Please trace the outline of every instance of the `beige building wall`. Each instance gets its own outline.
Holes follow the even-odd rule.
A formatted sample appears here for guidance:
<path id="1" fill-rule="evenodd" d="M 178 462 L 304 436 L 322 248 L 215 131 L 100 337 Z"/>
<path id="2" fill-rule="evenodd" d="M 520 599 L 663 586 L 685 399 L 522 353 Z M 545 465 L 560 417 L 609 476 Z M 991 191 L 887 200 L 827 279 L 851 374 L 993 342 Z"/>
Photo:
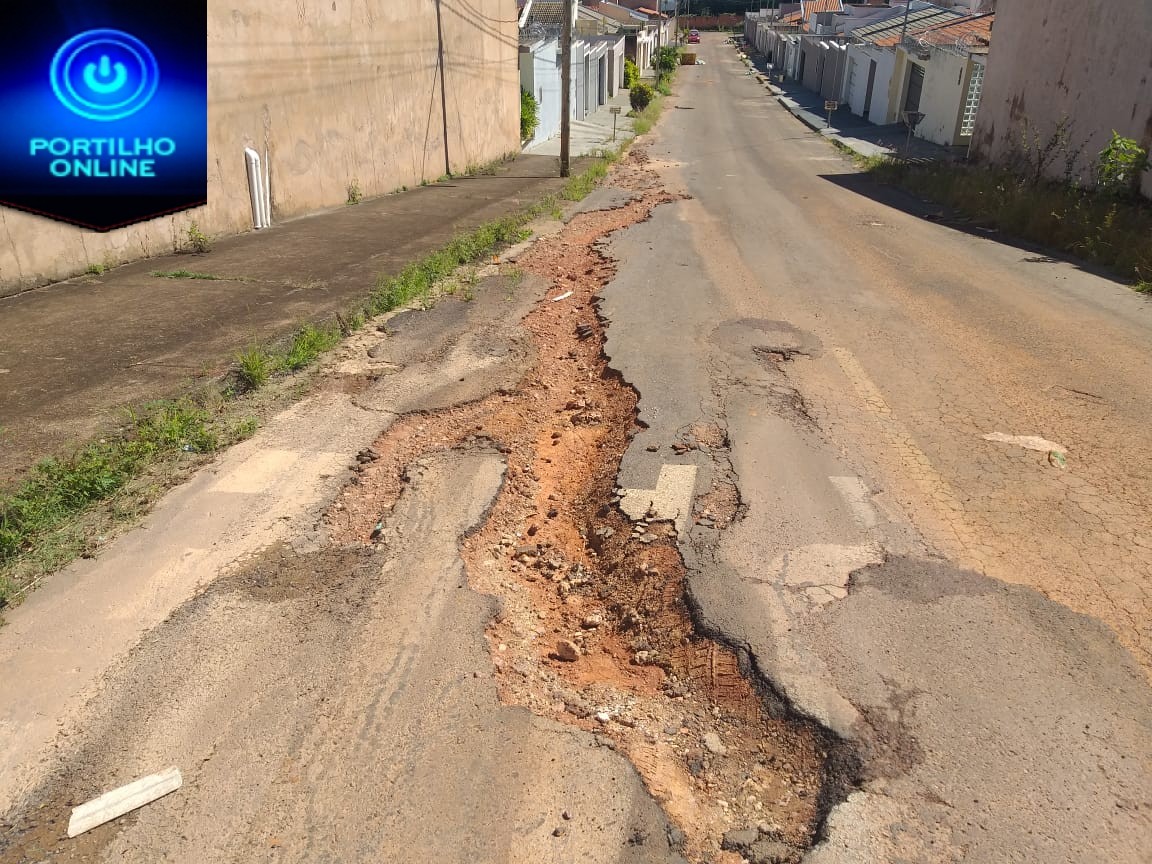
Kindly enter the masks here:
<path id="1" fill-rule="evenodd" d="M 1018 136 L 1025 118 L 1046 138 L 1065 115 L 1073 120 L 1071 135 L 1076 145 L 1085 145 L 1078 167 L 1087 180 L 1090 163 L 1108 143 L 1112 129 L 1147 146 L 1152 145 L 1152 0 L 1013 0 L 999 4 L 982 98 L 973 139 L 973 152 L 996 161 L 1010 152 L 1012 135 Z M 1152 176 L 1145 175 L 1144 194 L 1152 194 Z M 1054 173 L 1063 173 L 1063 164 L 1053 166 Z"/>
<path id="2" fill-rule="evenodd" d="M 931 59 L 922 63 L 926 70 L 926 75 L 919 109 L 925 116 L 916 129 L 916 136 L 944 146 L 953 146 L 965 143 L 965 139 L 959 134 L 961 111 L 969 87 L 972 63 L 968 57 L 941 50 L 934 50 L 931 55 Z"/>
<path id="3" fill-rule="evenodd" d="M 209 0 L 208 33 L 209 153 L 208 206 L 103 234 L 0 207 L 0 296 L 81 273 L 91 264 L 110 264 L 170 252 L 183 243 L 192 220 L 210 237 L 252 230 L 252 217 L 243 150 L 247 146 L 269 156 L 273 222 L 343 204 L 354 180 L 367 198 L 445 174 L 444 122 L 441 108 L 436 0 L 323 0 L 291 3 L 262 0 Z M 518 30 L 513 0 L 441 0 L 448 124 L 448 157 L 453 171 L 479 165 L 519 150 Z"/>

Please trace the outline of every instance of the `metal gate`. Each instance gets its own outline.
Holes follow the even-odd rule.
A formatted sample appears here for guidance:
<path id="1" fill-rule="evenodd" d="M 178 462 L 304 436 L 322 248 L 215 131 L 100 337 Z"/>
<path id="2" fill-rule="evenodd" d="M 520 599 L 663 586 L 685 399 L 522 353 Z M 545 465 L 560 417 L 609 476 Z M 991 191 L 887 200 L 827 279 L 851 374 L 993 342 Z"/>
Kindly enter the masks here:
<path id="1" fill-rule="evenodd" d="M 904 107 L 904 112 L 917 112 L 919 111 L 925 75 L 924 68 L 916 64 L 912 64 L 909 78 L 907 95 Z"/>

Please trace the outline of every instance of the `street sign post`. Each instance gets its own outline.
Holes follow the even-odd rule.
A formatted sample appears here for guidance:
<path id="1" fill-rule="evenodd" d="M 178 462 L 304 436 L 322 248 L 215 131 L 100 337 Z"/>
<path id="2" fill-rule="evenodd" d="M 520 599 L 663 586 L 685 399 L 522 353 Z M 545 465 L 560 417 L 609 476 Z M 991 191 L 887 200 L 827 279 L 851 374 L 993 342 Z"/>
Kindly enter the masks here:
<path id="1" fill-rule="evenodd" d="M 615 141 L 617 136 L 617 116 L 622 113 L 622 108 L 619 106 L 610 106 L 610 112 L 613 116 L 613 131 L 612 140 Z"/>
<path id="2" fill-rule="evenodd" d="M 903 117 L 908 128 L 908 132 L 905 150 L 906 157 L 910 151 L 911 139 L 914 130 L 919 123 L 925 117 L 924 113 L 916 111 L 903 111 Z"/>
<path id="3" fill-rule="evenodd" d="M 832 100 L 825 100 L 824 107 L 828 116 L 827 125 L 830 129 L 831 126 L 831 115 L 838 109 L 839 105 L 838 101 Z"/>

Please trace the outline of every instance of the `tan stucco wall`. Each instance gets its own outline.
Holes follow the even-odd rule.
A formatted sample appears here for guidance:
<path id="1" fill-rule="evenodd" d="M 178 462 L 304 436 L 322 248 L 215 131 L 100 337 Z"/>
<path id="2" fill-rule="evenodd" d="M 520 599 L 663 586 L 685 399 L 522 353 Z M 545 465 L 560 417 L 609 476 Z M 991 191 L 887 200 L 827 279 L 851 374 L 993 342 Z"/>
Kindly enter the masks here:
<path id="1" fill-rule="evenodd" d="M 445 160 L 438 70 L 436 0 L 324 0 L 292 3 L 263 0 L 209 0 L 209 205 L 103 235 L 0 207 L 0 296 L 82 272 L 89 264 L 114 263 L 173 251 L 194 219 L 205 233 L 216 236 L 251 230 L 251 210 L 243 154 L 246 145 L 270 156 L 273 221 L 343 204 L 354 179 L 365 196 L 379 195 L 444 174 Z M 491 161 L 519 149 L 518 34 L 513 0 L 442 0 L 450 158 L 454 171 Z"/>
<path id="2" fill-rule="evenodd" d="M 998 5 L 984 89 L 973 138 L 973 151 L 994 161 L 1008 153 L 1010 136 L 1018 134 L 1025 117 L 1046 137 L 1064 115 L 1073 119 L 1072 138 L 1077 145 L 1086 145 L 1079 166 L 1083 171 L 1106 145 L 1112 130 L 1152 145 L 1152 4 L 1149 0 L 1014 0 Z M 1145 176 L 1145 193 L 1152 193 L 1152 178 Z M 1052 169 L 1062 173 L 1062 163 Z"/>

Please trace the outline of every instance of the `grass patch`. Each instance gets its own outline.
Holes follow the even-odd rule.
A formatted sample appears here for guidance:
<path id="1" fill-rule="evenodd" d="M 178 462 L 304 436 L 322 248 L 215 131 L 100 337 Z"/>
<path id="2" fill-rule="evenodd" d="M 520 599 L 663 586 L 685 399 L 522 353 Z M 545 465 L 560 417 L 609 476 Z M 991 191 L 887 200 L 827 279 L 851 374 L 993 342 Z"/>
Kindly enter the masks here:
<path id="1" fill-rule="evenodd" d="M 659 118 L 662 111 L 664 96 L 660 90 L 644 109 L 636 114 L 634 118 L 633 129 L 637 136 L 646 134 L 654 127 Z"/>
<path id="2" fill-rule="evenodd" d="M 994 166 L 953 163 L 910 164 L 879 159 L 863 167 L 875 178 L 945 205 L 985 226 L 999 228 L 1007 234 L 1106 266 L 1125 278 L 1146 286 L 1152 277 L 1152 205 L 1145 201 L 1112 196 L 1058 182 L 1034 179 Z"/>
<path id="3" fill-rule="evenodd" d="M 174 401 L 158 401 L 126 414 L 126 422 L 118 436 L 108 437 L 82 447 L 68 457 L 46 459 L 37 464 L 17 487 L 0 495 L 0 607 L 11 603 L 42 575 L 83 554 L 94 542 L 77 523 L 77 516 L 97 504 L 115 498 L 148 469 L 164 461 L 194 458 L 188 454 L 209 454 L 251 435 L 256 427 L 254 419 L 229 420 L 212 401 L 188 398 Z"/>
<path id="4" fill-rule="evenodd" d="M 279 367 L 276 358 L 266 349 L 260 346 L 252 346 L 236 355 L 236 374 L 242 390 L 257 390 L 264 386 Z"/>
<path id="5" fill-rule="evenodd" d="M 178 279 L 207 280 L 217 281 L 229 278 L 211 274 L 191 271 L 184 269 L 167 271 L 152 271 L 150 275 L 157 278 Z"/>
<path id="6" fill-rule="evenodd" d="M 298 371 L 315 362 L 325 352 L 336 346 L 342 337 L 338 328 L 334 326 L 316 326 L 312 324 L 306 324 L 297 331 L 280 363 L 280 369 L 291 372 Z"/>
<path id="7" fill-rule="evenodd" d="M 322 325 L 306 324 L 299 328 L 290 339 L 272 349 L 255 344 L 235 355 L 234 374 L 238 392 L 247 392 L 257 390 L 265 386 L 272 377 L 278 374 L 297 372 L 315 363 L 324 353 L 337 345 L 344 336 L 349 335 L 363 325 L 365 319 L 362 313 L 356 312 L 347 317 L 338 315 L 334 323 Z"/>
<path id="8" fill-rule="evenodd" d="M 372 315 L 392 311 L 415 300 L 428 297 L 434 285 L 450 276 L 461 266 L 485 259 L 499 249 L 528 238 L 523 226 L 529 221 L 526 210 L 524 214 L 510 216 L 484 224 L 471 232 L 458 236 L 441 249 L 407 266 L 396 276 L 381 276 L 367 304 L 367 312 Z"/>

